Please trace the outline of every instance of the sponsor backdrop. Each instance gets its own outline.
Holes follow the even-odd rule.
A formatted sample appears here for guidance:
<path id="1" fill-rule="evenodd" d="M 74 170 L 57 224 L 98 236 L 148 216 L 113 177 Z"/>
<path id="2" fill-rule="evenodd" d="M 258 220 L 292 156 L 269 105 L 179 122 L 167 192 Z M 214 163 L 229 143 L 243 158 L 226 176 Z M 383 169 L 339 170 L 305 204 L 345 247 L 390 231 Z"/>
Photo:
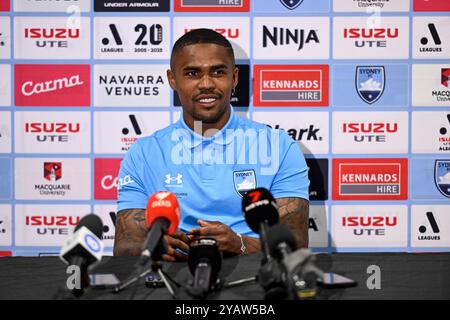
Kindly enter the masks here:
<path id="1" fill-rule="evenodd" d="M 231 101 L 238 114 L 286 131 L 300 146 L 306 156 L 311 180 L 310 243 L 314 251 L 324 252 L 345 251 L 450 251 L 450 0 L 85 0 L 0 0 L 0 256 L 19 255 L 54 255 L 83 215 L 93 211 L 103 218 L 106 250 L 112 252 L 116 211 L 117 175 L 121 160 L 135 141 L 177 120 L 181 111 L 179 97 L 169 89 L 166 77 L 172 43 L 187 31 L 202 27 L 215 29 L 231 41 L 236 53 L 240 82 Z"/>

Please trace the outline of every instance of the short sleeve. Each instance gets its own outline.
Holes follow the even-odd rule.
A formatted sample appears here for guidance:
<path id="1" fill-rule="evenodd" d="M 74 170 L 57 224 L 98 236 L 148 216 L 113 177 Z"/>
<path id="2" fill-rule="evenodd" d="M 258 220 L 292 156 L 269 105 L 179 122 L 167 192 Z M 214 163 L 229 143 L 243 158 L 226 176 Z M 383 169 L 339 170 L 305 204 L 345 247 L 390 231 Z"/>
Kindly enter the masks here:
<path id="1" fill-rule="evenodd" d="M 144 163 L 142 157 L 141 149 L 139 146 L 137 141 L 127 153 L 121 163 L 118 180 L 118 202 L 117 200 L 118 207 L 117 212 L 125 209 L 146 208 L 148 197 L 143 181 L 144 171 Z"/>
<path id="2" fill-rule="evenodd" d="M 284 155 L 282 153 L 281 161 L 278 172 L 276 173 L 270 190 L 275 198 L 298 197 L 309 200 L 309 186 L 310 182 L 308 176 L 309 169 L 303 154 L 300 149 L 299 145 L 283 132 L 281 135 L 285 140 L 280 144 L 286 146 L 284 149 L 285 150 Z"/>

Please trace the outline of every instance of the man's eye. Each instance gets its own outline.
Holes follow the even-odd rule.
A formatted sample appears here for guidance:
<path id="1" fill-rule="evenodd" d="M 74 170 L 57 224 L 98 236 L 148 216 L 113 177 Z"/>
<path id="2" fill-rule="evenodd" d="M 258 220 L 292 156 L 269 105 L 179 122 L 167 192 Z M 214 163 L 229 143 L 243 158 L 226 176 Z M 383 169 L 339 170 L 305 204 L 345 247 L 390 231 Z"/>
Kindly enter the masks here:
<path id="1" fill-rule="evenodd" d="M 198 74 L 198 72 L 194 71 L 188 71 L 190 72 L 186 72 L 186 76 L 191 77 L 196 77 Z"/>
<path id="2" fill-rule="evenodd" d="M 213 72 L 213 75 L 218 76 L 224 75 L 225 73 L 225 71 L 223 70 L 217 70 Z"/>

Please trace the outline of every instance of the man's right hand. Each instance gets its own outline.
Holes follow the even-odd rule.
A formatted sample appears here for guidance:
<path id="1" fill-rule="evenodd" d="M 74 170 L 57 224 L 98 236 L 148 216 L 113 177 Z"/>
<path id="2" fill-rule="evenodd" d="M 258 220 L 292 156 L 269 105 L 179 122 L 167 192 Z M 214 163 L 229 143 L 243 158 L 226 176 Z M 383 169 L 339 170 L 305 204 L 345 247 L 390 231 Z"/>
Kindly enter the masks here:
<path id="1" fill-rule="evenodd" d="M 162 260 L 168 262 L 183 261 L 187 261 L 188 257 L 187 252 L 188 254 L 189 248 L 190 240 L 184 232 L 177 230 L 171 235 L 165 235 L 164 238 L 168 245 L 168 249 L 167 253 L 162 255 Z M 185 252 L 185 254 L 177 250 L 177 248 Z"/>

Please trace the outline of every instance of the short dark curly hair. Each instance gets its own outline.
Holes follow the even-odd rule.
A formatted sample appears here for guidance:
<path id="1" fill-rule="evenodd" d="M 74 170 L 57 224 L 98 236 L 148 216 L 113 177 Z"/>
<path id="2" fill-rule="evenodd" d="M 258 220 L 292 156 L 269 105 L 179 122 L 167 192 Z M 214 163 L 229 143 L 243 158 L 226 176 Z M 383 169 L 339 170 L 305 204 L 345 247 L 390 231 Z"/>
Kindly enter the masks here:
<path id="1" fill-rule="evenodd" d="M 192 30 L 186 33 L 177 40 L 173 46 L 170 61 L 170 66 L 173 71 L 173 63 L 175 55 L 179 53 L 185 46 L 196 44 L 214 44 L 225 47 L 229 55 L 232 60 L 234 66 L 235 62 L 235 58 L 233 49 L 231 43 L 223 36 L 217 32 L 211 29 L 203 28 Z"/>

